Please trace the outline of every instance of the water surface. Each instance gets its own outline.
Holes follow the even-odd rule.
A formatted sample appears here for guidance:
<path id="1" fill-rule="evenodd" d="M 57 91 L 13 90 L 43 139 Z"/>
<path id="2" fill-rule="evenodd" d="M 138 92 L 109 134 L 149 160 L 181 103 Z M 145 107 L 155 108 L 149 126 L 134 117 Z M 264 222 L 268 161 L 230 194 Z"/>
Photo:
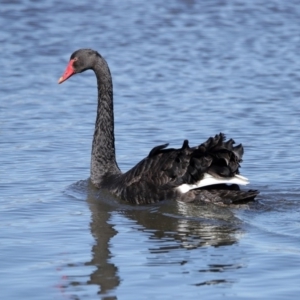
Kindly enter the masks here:
<path id="1" fill-rule="evenodd" d="M 299 124 L 300 70 L 299 49 L 300 7 L 297 1 L 272 0 L 234 1 L 141 1 L 45 1 L 14 0 L 1 2 L 0 35 L 1 48 L 0 155 L 0 203 L 1 211 L 0 254 L 1 294 L 4 299 L 170 299 L 178 298 L 203 299 L 297 299 L 299 294 L 300 258 L 299 241 L 300 216 L 299 161 L 300 139 Z M 180 147 L 184 138 L 193 146 L 220 132 L 244 144 L 245 152 L 241 172 L 251 180 L 250 188 L 260 190 L 259 203 L 247 208 L 230 209 L 178 203 L 169 201 L 149 206 L 134 206 L 121 203 L 102 191 L 98 191 L 89 184 L 90 151 L 96 110 L 96 81 L 91 71 L 75 76 L 62 85 L 57 85 L 72 52 L 80 48 L 97 49 L 109 61 L 114 83 L 117 160 L 121 169 L 126 171 L 147 155 L 154 146 L 168 142 L 173 147 Z"/>

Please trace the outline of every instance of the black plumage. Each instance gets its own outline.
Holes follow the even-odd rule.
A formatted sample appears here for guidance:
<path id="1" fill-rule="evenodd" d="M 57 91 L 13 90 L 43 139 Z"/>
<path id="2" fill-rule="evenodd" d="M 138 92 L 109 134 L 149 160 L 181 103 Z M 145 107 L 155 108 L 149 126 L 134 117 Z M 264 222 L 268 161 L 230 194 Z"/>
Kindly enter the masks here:
<path id="1" fill-rule="evenodd" d="M 237 177 L 243 154 L 243 145 L 234 146 L 234 141 L 230 139 L 226 141 L 225 135 L 221 133 L 211 137 L 205 142 L 195 147 L 190 147 L 188 140 L 184 141 L 182 147 L 178 149 L 168 148 L 168 144 L 156 146 L 149 152 L 148 156 L 127 172 L 123 174 L 117 165 L 115 155 L 113 103 L 113 91 L 111 75 L 107 63 L 99 53 L 90 49 L 80 49 L 72 54 L 64 75 L 60 78 L 59 84 L 73 75 L 91 69 L 95 72 L 97 78 L 98 92 L 98 106 L 92 150 L 91 167 L 91 181 L 96 187 L 106 189 L 123 200 L 138 204 L 152 203 L 168 199 L 188 202 L 195 201 L 206 201 L 221 204 L 230 204 L 250 201 L 254 199 L 258 193 L 257 191 L 241 191 L 237 185 L 230 185 L 218 184 L 201 188 L 197 185 L 208 175 L 224 181 Z M 178 188 L 185 185 L 185 191 Z"/>

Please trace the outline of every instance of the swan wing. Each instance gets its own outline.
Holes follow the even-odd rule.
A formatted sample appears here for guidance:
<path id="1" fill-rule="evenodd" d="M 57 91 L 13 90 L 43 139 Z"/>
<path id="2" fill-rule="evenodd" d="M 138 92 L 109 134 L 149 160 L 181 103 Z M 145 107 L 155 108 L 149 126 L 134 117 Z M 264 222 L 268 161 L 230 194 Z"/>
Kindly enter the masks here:
<path id="1" fill-rule="evenodd" d="M 122 186 L 126 188 L 122 191 L 123 197 L 130 198 L 130 194 L 136 198 L 138 203 L 143 203 L 156 202 L 162 199 L 187 193 L 196 189 L 218 184 L 233 184 L 244 185 L 249 183 L 247 179 L 239 174 L 239 169 L 243 154 L 243 149 L 242 145 L 234 146 L 234 141 L 231 139 L 227 141 L 224 134 L 220 133 L 214 137 L 210 137 L 206 142 L 195 147 L 190 148 L 187 140 L 185 140 L 181 148 L 177 149 L 171 148 L 167 148 L 168 144 L 161 145 L 152 149 L 147 157 L 130 170 L 122 175 Z M 149 199 L 143 201 L 145 198 Z"/>

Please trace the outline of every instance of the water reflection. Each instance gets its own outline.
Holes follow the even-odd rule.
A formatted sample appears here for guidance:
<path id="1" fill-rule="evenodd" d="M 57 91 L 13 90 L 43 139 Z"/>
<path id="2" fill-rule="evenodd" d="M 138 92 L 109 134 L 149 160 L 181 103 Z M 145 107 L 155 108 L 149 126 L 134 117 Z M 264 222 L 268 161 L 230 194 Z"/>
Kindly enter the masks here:
<path id="1" fill-rule="evenodd" d="M 88 194 L 87 201 L 89 203 L 89 207 L 91 211 L 91 218 L 90 229 L 96 243 L 92 246 L 92 253 L 93 257 L 89 265 L 93 265 L 97 268 L 90 276 L 90 280 L 86 283 L 91 284 L 97 284 L 100 288 L 98 293 L 108 296 L 102 299 L 116 299 L 114 296 L 110 295 L 110 291 L 113 291 L 120 283 L 120 279 L 118 275 L 118 268 L 114 264 L 110 262 L 111 257 L 110 246 L 109 247 L 111 238 L 117 234 L 117 231 L 108 223 L 112 206 L 104 202 L 97 201 L 97 195 L 93 191 L 92 187 L 90 186 L 92 192 Z"/>
<path id="2" fill-rule="evenodd" d="M 148 251 L 151 257 L 147 257 L 147 265 L 162 265 L 172 263 L 176 263 L 182 265 L 188 262 L 185 257 L 179 258 L 176 250 L 185 249 L 193 249 L 210 246 L 216 247 L 235 244 L 241 232 L 239 220 L 235 218 L 232 212 L 226 208 L 205 205 L 203 204 L 179 203 L 170 201 L 149 206 L 134 206 L 120 203 L 115 199 L 105 193 L 94 190 L 90 185 L 88 189 L 87 201 L 91 212 L 91 233 L 95 239 L 95 243 L 92 248 L 93 259 L 87 264 L 97 267 L 91 275 L 88 284 L 95 284 L 99 286 L 99 293 L 106 299 L 114 299 L 114 290 L 119 286 L 122 279 L 119 275 L 118 266 L 113 263 L 111 250 L 112 240 L 118 233 L 112 221 L 112 214 L 119 214 L 131 221 L 129 225 L 136 232 L 141 231 L 147 234 L 149 243 Z M 232 265 L 223 265 L 213 266 L 208 264 L 206 268 L 199 269 L 199 272 L 222 272 L 229 268 L 236 268 Z M 174 250 L 174 260 L 166 261 L 162 254 L 167 253 L 172 254 Z M 219 283 L 224 283 L 223 278 Z M 124 226 L 124 219 L 121 224 Z M 124 240 L 123 243 L 130 243 Z M 207 280 L 208 284 L 213 284 Z M 206 284 L 202 282 L 198 285 Z"/>

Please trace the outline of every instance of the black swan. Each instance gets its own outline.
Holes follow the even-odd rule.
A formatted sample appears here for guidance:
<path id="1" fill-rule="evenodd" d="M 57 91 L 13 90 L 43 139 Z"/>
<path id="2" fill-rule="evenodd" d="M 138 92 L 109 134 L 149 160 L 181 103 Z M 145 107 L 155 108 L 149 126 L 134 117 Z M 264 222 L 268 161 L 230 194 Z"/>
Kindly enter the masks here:
<path id="1" fill-rule="evenodd" d="M 209 138 L 206 142 L 194 147 L 190 147 L 188 141 L 184 141 L 182 147 L 178 149 L 167 148 L 168 144 L 160 145 L 153 148 L 146 157 L 134 167 L 125 173 L 121 172 L 117 164 L 115 154 L 113 100 L 113 87 L 111 74 L 106 61 L 98 52 L 90 49 L 81 49 L 74 52 L 71 56 L 65 72 L 57 83 L 62 83 L 73 75 L 90 69 L 94 71 L 97 79 L 98 93 L 98 106 L 92 147 L 90 179 L 95 187 L 106 189 L 114 195 L 130 203 L 141 204 L 153 203 L 167 199 L 172 199 L 186 202 L 197 201 L 204 201 L 222 204 L 243 203 L 254 200 L 258 193 L 256 190 L 241 191 L 238 185 L 244 185 L 248 183 L 248 179 L 238 174 L 241 160 L 242 162 L 243 149 L 242 145 L 233 146 L 234 142 L 232 139 L 225 141 L 225 136 L 221 133 Z"/>

